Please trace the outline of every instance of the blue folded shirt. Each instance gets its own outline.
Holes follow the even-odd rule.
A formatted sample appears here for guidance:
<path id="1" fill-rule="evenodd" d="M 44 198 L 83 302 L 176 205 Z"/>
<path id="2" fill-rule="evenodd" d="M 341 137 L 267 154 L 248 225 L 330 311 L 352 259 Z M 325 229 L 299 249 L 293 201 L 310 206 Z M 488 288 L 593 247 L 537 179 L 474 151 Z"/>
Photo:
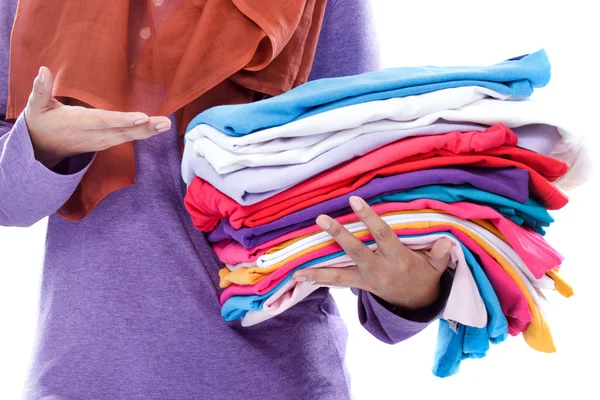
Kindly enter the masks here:
<path id="1" fill-rule="evenodd" d="M 281 125 L 316 114 L 342 107 L 371 101 L 418 95 L 451 88 L 470 86 L 480 86 L 516 98 L 526 98 L 532 95 L 534 89 L 546 86 L 550 79 L 551 68 L 546 52 L 540 50 L 532 54 L 507 60 L 491 66 L 437 67 L 433 66 L 393 68 L 344 77 L 315 80 L 299 86 L 281 95 L 249 104 L 220 106 L 209 109 L 196 116 L 187 127 L 188 131 L 200 124 L 208 124 L 230 136 L 244 136 L 260 130 Z"/>

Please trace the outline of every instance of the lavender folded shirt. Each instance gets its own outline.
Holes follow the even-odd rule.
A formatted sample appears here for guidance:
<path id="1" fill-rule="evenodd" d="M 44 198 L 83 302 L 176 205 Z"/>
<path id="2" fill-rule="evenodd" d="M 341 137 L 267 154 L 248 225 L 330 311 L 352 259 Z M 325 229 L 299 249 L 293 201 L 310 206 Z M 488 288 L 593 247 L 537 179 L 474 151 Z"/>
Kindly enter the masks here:
<path id="1" fill-rule="evenodd" d="M 429 126 L 403 130 L 372 133 L 368 135 L 360 136 L 342 145 L 326 152 L 305 163 L 282 166 L 275 166 L 248 168 L 226 174 L 220 175 L 216 171 L 206 159 L 201 157 L 190 160 L 190 165 L 196 175 L 213 185 L 220 191 L 242 205 L 252 205 L 275 195 L 326 170 L 341 164 L 355 157 L 363 155 L 384 145 L 407 137 L 414 136 L 434 135 L 454 131 L 484 131 L 487 127 L 482 125 L 462 123 L 447 123 L 440 121 Z M 549 154 L 561 136 L 555 127 L 542 124 L 532 124 L 513 129 L 519 138 L 519 146 L 541 154 Z M 270 179 L 263 179 L 266 175 Z"/>
<path id="2" fill-rule="evenodd" d="M 422 170 L 373 179 L 365 185 L 348 194 L 334 198 L 288 215 L 267 224 L 249 228 L 234 229 L 229 223 L 228 219 L 223 220 L 216 229 L 209 236 L 209 241 L 214 242 L 229 239 L 233 239 L 248 248 L 254 247 L 291 231 L 314 224 L 314 219 L 321 214 L 328 214 L 334 217 L 347 212 L 349 196 L 358 196 L 366 199 L 428 185 L 452 185 L 469 184 L 480 189 L 524 203 L 529 198 L 529 173 L 525 170 L 514 168 L 452 168 L 448 167 Z"/>

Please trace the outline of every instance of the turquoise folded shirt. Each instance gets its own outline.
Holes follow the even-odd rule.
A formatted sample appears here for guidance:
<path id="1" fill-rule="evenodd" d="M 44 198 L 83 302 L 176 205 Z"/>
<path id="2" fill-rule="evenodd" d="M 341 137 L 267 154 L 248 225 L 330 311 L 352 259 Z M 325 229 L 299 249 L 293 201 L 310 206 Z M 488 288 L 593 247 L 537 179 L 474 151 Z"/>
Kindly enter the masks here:
<path id="1" fill-rule="evenodd" d="M 543 235 L 545 234 L 543 227 L 549 226 L 554 220 L 545 208 L 539 203 L 533 199 L 529 199 L 524 203 L 520 203 L 511 199 L 489 192 L 479 189 L 470 185 L 428 185 L 388 195 L 383 195 L 367 201 L 370 205 L 385 202 L 407 202 L 419 199 L 431 199 L 447 203 L 450 203 L 462 201 L 481 204 L 491 207 L 514 222 L 519 225 L 525 225 L 529 227 L 533 230 Z"/>
<path id="2" fill-rule="evenodd" d="M 435 376 L 446 377 L 456 374 L 459 370 L 462 360 L 470 358 L 484 358 L 489 348 L 489 342 L 496 344 L 503 342 L 508 337 L 508 322 L 502 311 L 500 304 L 494 289 L 481 266 L 477 261 L 474 255 L 461 243 L 463 253 L 475 280 L 480 294 L 486 307 L 488 318 L 488 322 L 486 328 L 481 328 L 459 325 L 456 333 L 450 326 L 449 322 L 445 320 L 439 320 L 438 337 L 432 371 Z"/>
<path id="3" fill-rule="evenodd" d="M 200 124 L 208 124 L 230 136 L 244 136 L 257 131 L 284 124 L 337 108 L 373 101 L 423 94 L 445 89 L 470 86 L 480 86 L 502 94 L 516 98 L 526 98 L 532 95 L 534 89 L 546 86 L 550 79 L 551 68 L 546 52 L 540 50 L 529 55 L 508 60 L 490 66 L 438 67 L 433 66 L 393 68 L 344 77 L 315 80 L 299 86 L 281 95 L 249 104 L 220 106 L 206 110 L 194 118 L 188 126 L 187 132 Z"/>

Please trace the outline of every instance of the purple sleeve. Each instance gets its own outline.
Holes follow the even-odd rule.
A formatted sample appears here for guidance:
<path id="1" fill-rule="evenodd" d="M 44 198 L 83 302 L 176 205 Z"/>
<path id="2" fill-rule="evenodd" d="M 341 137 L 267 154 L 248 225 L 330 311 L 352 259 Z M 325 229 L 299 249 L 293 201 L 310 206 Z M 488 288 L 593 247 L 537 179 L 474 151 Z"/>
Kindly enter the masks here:
<path id="1" fill-rule="evenodd" d="M 352 289 L 353 293 L 357 295 L 358 299 L 358 312 L 359 320 L 365 329 L 378 339 L 387 344 L 395 344 L 410 338 L 423 330 L 432 322 L 440 317 L 443 312 L 450 290 L 452 282 L 452 276 L 448 270 L 442 277 L 440 281 L 440 294 L 437 300 L 430 306 L 426 308 L 417 310 L 401 310 L 389 304 L 370 293 L 362 290 Z"/>
<path id="2" fill-rule="evenodd" d="M 17 1 L 8 1 L 0 7 L 0 226 L 29 226 L 59 209 L 73 193 L 92 161 L 92 155 L 88 154 L 67 158 L 51 171 L 35 159 L 33 148 L 27 126 L 23 116 L 19 117 L 14 125 L 4 121 L 8 92 L 8 81 L 10 34 L 17 4 Z"/>
<path id="3" fill-rule="evenodd" d="M 51 170 L 35 159 L 32 145 L 27 126 L 22 115 L 20 116 L 13 127 L 0 118 L 0 226 L 13 226 L 26 227 L 57 211 L 73 193 L 92 161 L 92 155 L 84 155 L 68 158 Z"/>

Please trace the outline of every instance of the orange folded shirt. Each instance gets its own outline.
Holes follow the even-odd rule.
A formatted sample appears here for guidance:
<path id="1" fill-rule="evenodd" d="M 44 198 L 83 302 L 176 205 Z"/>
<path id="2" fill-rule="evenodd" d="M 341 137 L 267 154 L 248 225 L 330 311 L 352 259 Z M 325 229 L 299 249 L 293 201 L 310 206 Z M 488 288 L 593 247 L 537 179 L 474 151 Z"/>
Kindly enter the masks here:
<path id="1" fill-rule="evenodd" d="M 561 161 L 527 150 L 516 147 L 518 139 L 516 134 L 502 124 L 497 124 L 482 132 L 453 132 L 441 135 L 416 137 L 400 140 L 329 170 L 261 202 L 243 207 L 200 178 L 195 178 L 189 186 L 184 202 L 197 229 L 207 232 L 213 230 L 222 219 L 227 218 L 234 228 L 253 227 L 269 223 L 284 216 L 327 200 L 350 193 L 378 176 L 388 176 L 412 171 L 439 167 L 459 165 L 488 168 L 514 167 L 527 170 L 530 175 L 530 188 L 533 197 L 538 199 L 547 209 L 559 209 L 568 203 L 568 197 L 551 183 L 567 173 L 568 165 Z"/>

